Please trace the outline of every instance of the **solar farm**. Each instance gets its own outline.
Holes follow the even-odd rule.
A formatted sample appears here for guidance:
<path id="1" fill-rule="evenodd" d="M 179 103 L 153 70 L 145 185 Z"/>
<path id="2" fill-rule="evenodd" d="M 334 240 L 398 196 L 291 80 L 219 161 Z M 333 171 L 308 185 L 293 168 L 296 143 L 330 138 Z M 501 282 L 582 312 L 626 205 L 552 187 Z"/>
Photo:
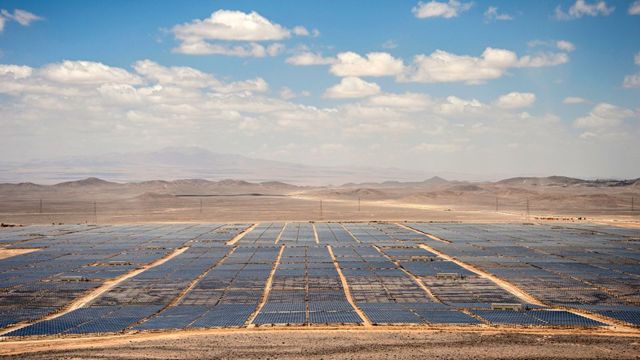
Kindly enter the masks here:
<path id="1" fill-rule="evenodd" d="M 0 229 L 0 248 L 17 254 L 0 259 L 0 337 L 4 339 L 45 336 L 75 336 L 100 333 L 114 334 L 226 328 L 304 328 L 327 327 L 366 328 L 378 326 L 401 327 L 490 329 L 501 328 L 627 330 L 634 331 L 640 327 L 640 230 L 592 224 L 521 224 L 292 222 L 286 223 L 87 225 L 30 226 Z"/>

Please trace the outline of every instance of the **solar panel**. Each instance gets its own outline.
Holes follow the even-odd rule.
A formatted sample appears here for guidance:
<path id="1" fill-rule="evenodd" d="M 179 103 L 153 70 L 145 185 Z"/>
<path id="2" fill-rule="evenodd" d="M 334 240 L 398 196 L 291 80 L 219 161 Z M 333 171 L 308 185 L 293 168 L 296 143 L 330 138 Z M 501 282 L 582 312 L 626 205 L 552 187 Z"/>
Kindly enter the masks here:
<path id="1" fill-rule="evenodd" d="M 253 322 L 255 324 L 261 325 L 268 324 L 304 324 L 306 320 L 306 316 L 305 312 L 282 312 L 278 313 L 259 313 Z"/>
<path id="2" fill-rule="evenodd" d="M 565 311 L 555 311 L 539 310 L 529 311 L 530 315 L 545 322 L 550 325 L 559 326 L 583 326 L 585 327 L 602 326 L 606 324 L 593 320 Z"/>
<path id="3" fill-rule="evenodd" d="M 605 316 L 626 322 L 633 325 L 640 326 L 640 310 L 609 310 L 605 311 L 599 311 L 599 313 Z"/>
<path id="4" fill-rule="evenodd" d="M 474 310 L 473 313 L 487 320 L 491 323 L 501 325 L 505 324 L 512 325 L 543 325 L 546 323 L 539 319 L 529 316 L 524 312 L 505 310 Z"/>
<path id="5" fill-rule="evenodd" d="M 332 312 L 319 311 L 315 312 L 309 312 L 309 322 L 313 324 L 344 324 L 351 323 L 358 324 L 363 322 L 355 311 L 336 311 Z"/>

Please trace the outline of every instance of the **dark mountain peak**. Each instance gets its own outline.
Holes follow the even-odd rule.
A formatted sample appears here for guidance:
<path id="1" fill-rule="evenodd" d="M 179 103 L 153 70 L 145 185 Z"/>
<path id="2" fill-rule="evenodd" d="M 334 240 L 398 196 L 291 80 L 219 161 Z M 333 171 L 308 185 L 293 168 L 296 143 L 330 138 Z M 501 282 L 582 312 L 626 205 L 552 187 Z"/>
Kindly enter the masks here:
<path id="1" fill-rule="evenodd" d="M 64 187 L 73 187 L 92 186 L 115 185 L 119 185 L 118 183 L 112 182 L 107 181 L 96 177 L 89 177 L 81 180 L 71 181 L 59 183 L 53 186 Z"/>

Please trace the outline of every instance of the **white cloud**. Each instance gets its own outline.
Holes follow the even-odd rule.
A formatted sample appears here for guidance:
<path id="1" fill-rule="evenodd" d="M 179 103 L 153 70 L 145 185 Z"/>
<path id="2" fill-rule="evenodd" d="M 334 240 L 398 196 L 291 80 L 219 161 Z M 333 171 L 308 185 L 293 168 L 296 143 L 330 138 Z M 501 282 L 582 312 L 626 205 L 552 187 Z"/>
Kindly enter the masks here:
<path id="1" fill-rule="evenodd" d="M 585 103 L 586 101 L 584 98 L 572 96 L 571 96 L 564 98 L 562 102 L 565 104 L 578 104 Z"/>
<path id="2" fill-rule="evenodd" d="M 487 48 L 479 58 L 470 56 L 452 54 L 438 49 L 429 55 L 418 55 L 414 57 L 413 63 L 408 71 L 402 76 L 401 80 L 408 81 L 429 83 L 446 82 L 454 82 L 463 81 L 469 83 L 478 83 L 485 80 L 498 78 L 502 76 L 506 69 L 516 64 L 517 60 L 516 54 L 510 51 L 506 50 Z"/>
<path id="3" fill-rule="evenodd" d="M 84 61 L 74 61 L 66 60 L 61 63 L 56 63 L 50 64 L 40 69 L 41 75 L 45 78 L 59 83 L 76 84 L 98 84 L 110 82 L 114 83 L 133 84 L 137 84 L 142 81 L 138 76 L 127 71 L 121 68 L 111 67 L 98 62 Z"/>
<path id="4" fill-rule="evenodd" d="M 300 36 L 316 36 L 320 33 L 315 29 L 311 32 L 302 26 L 295 26 L 291 30 L 270 21 L 256 12 L 246 13 L 241 11 L 223 10 L 218 10 L 209 17 L 203 20 L 197 19 L 187 23 L 174 26 L 172 31 L 180 43 L 174 50 L 174 52 L 193 55 L 222 55 L 244 57 L 256 57 L 275 56 L 283 50 L 284 45 L 277 43 L 266 45 L 259 44 L 258 42 L 269 41 L 276 41 L 290 38 L 292 34 Z M 236 42 L 251 42 L 248 44 L 240 44 Z"/>
<path id="5" fill-rule="evenodd" d="M 36 21 L 42 20 L 43 18 L 25 10 L 17 9 L 14 10 L 13 14 L 3 8 L 0 12 L 0 31 L 1 33 L 7 20 L 12 20 L 18 23 L 23 26 L 28 26 L 32 23 Z"/>
<path id="6" fill-rule="evenodd" d="M 640 15 L 640 0 L 636 0 L 629 6 L 628 13 L 631 15 Z"/>
<path id="7" fill-rule="evenodd" d="M 628 88 L 636 88 L 640 87 L 640 73 L 626 75 L 623 81 L 623 87 Z M 640 65 L 640 52 L 634 55 L 634 62 L 636 65 Z"/>
<path id="8" fill-rule="evenodd" d="M 223 55 L 241 57 L 258 57 L 275 56 L 282 52 L 285 46 L 279 43 L 274 43 L 266 46 L 256 43 L 233 45 L 205 42 L 206 41 L 200 41 L 196 42 L 184 42 L 174 49 L 174 52 L 192 55 Z"/>
<path id="9" fill-rule="evenodd" d="M 526 55 L 520 58 L 518 62 L 517 67 L 539 67 L 554 66 L 564 64 L 569 61 L 569 56 L 565 53 L 542 53 L 535 55 Z"/>
<path id="10" fill-rule="evenodd" d="M 623 86 L 626 88 L 636 88 L 640 87 L 640 73 L 625 76 L 623 82 Z"/>
<path id="11" fill-rule="evenodd" d="M 564 40 L 560 40 L 556 42 L 556 47 L 560 50 L 566 51 L 567 52 L 571 52 L 575 50 L 575 45 L 572 43 L 568 41 Z"/>
<path id="12" fill-rule="evenodd" d="M 581 117 L 575 120 L 574 126 L 578 128 L 606 128 L 615 127 L 621 124 L 623 120 L 632 116 L 633 116 L 633 111 L 610 104 L 606 103 L 599 103 L 593 108 L 587 116 Z"/>
<path id="13" fill-rule="evenodd" d="M 385 41 L 382 45 L 382 48 L 387 49 L 392 49 L 397 48 L 398 45 L 397 44 L 395 41 L 390 39 L 390 40 Z"/>
<path id="14" fill-rule="evenodd" d="M 28 66 L 8 65 L 4 65 L 0 64 L 0 77 L 5 77 L 10 78 L 14 80 L 27 78 L 31 76 L 33 72 L 33 68 Z"/>
<path id="15" fill-rule="evenodd" d="M 286 100 L 292 99 L 292 98 L 296 97 L 295 93 L 289 88 L 287 87 L 283 87 L 280 92 L 280 97 Z"/>
<path id="16" fill-rule="evenodd" d="M 292 29 L 292 33 L 299 36 L 309 36 L 310 34 L 308 30 L 305 27 L 301 26 L 296 26 Z"/>
<path id="17" fill-rule="evenodd" d="M 496 104 L 499 107 L 505 109 L 514 109 L 528 107 L 532 106 L 535 102 L 536 98 L 535 94 L 529 93 L 512 92 L 501 96 L 497 99 Z"/>
<path id="18" fill-rule="evenodd" d="M 166 85 L 173 85 L 191 88 L 202 88 L 217 85 L 220 83 L 211 75 L 190 67 L 166 67 L 154 62 L 150 60 L 143 60 L 135 63 L 133 67 L 137 73 L 155 82 Z"/>
<path id="19" fill-rule="evenodd" d="M 487 116 L 490 109 L 488 105 L 481 102 L 476 99 L 467 100 L 453 96 L 448 96 L 444 101 L 440 102 L 435 111 L 440 115 L 451 116 L 470 116 L 472 117 L 478 115 Z"/>
<path id="20" fill-rule="evenodd" d="M 513 20 L 513 17 L 511 15 L 504 13 L 500 13 L 498 12 L 498 8 L 490 5 L 484 13 L 484 17 L 486 22 L 499 21 L 506 21 Z"/>
<path id="21" fill-rule="evenodd" d="M 368 100 L 368 104 L 374 106 L 406 109 L 415 110 L 423 109 L 432 103 L 431 99 L 427 95 L 419 93 L 412 93 L 408 92 L 403 94 L 391 93 L 386 93 L 370 97 Z"/>
<path id="22" fill-rule="evenodd" d="M 399 81 L 412 82 L 434 83 L 443 82 L 465 82 L 469 84 L 478 84 L 485 81 L 502 77 L 509 68 L 524 67 L 533 67 L 552 66 L 566 63 L 569 59 L 565 53 L 551 54 L 526 55 L 519 59 L 515 53 L 509 50 L 502 49 L 486 48 L 480 57 L 452 54 L 442 50 L 437 50 L 429 55 L 418 55 L 414 57 L 413 64 L 399 77 Z"/>
<path id="23" fill-rule="evenodd" d="M 354 52 L 345 52 L 337 54 L 335 61 L 330 68 L 332 74 L 343 77 L 352 76 L 389 76 L 401 74 L 404 69 L 403 60 L 395 58 L 389 54 L 384 52 L 373 52 L 366 54 L 366 58 Z"/>
<path id="24" fill-rule="evenodd" d="M 566 52 L 571 52 L 575 50 L 575 45 L 569 41 L 565 40 L 558 40 L 554 41 L 550 40 L 541 40 L 532 40 L 527 43 L 529 47 L 541 47 L 556 48 L 559 50 Z"/>
<path id="25" fill-rule="evenodd" d="M 425 18 L 439 17 L 448 18 L 456 17 L 463 12 L 469 10 L 472 6 L 472 2 L 465 3 L 455 0 L 450 0 L 447 2 L 439 2 L 434 0 L 426 3 L 420 2 L 411 10 L 415 17 L 424 19 Z"/>
<path id="26" fill-rule="evenodd" d="M 210 17 L 203 20 L 196 19 L 188 23 L 174 26 L 172 30 L 178 39 L 185 41 L 217 40 L 236 41 L 253 41 L 282 40 L 291 36 L 291 31 L 278 24 L 273 23 L 256 12 L 246 13 L 241 11 L 223 10 L 219 10 L 212 13 Z"/>
<path id="27" fill-rule="evenodd" d="M 297 54 L 287 58 L 285 61 L 289 64 L 301 66 L 320 65 L 326 65 L 334 63 L 336 59 L 329 57 L 323 57 L 321 54 L 309 52 L 304 52 Z"/>
<path id="28" fill-rule="evenodd" d="M 376 84 L 372 82 L 367 82 L 357 77 L 344 77 L 340 83 L 331 87 L 326 91 L 324 96 L 330 98 L 354 98 L 370 96 L 380 92 L 380 87 Z"/>
<path id="29" fill-rule="evenodd" d="M 568 20 L 580 18 L 584 16 L 589 16 L 593 17 L 600 16 L 608 16 L 614 12 L 615 7 L 607 5 L 606 1 L 601 0 L 590 3 L 584 0 L 577 0 L 566 12 L 559 6 L 556 7 L 555 12 L 555 18 L 559 20 Z"/>

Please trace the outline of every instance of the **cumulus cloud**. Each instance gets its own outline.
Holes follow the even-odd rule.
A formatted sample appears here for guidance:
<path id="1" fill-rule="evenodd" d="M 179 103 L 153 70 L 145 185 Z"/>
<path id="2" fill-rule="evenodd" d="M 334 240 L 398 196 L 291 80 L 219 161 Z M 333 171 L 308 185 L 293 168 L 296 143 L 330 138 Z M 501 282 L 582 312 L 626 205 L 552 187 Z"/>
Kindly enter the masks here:
<path id="1" fill-rule="evenodd" d="M 44 66 L 39 72 L 46 79 L 60 83 L 86 85 L 106 83 L 139 84 L 141 81 L 140 77 L 121 68 L 113 67 L 97 62 L 85 61 L 73 61 L 67 60 L 60 63 L 55 63 Z"/>
<path id="2" fill-rule="evenodd" d="M 258 57 L 275 56 L 282 52 L 285 46 L 279 43 L 274 43 L 266 46 L 256 43 L 233 45 L 213 43 L 202 41 L 198 41 L 196 42 L 183 42 L 178 47 L 173 49 L 175 52 L 192 55 L 223 55 L 241 57 Z"/>
<path id="3" fill-rule="evenodd" d="M 286 63 L 299 66 L 322 65 L 327 65 L 335 63 L 335 58 L 328 57 L 324 57 L 320 54 L 306 51 L 291 56 L 286 59 Z"/>
<path id="4" fill-rule="evenodd" d="M 586 101 L 584 98 L 572 96 L 571 96 L 564 98 L 562 102 L 565 104 L 570 104 L 568 105 L 577 104 L 585 103 Z"/>
<path id="5" fill-rule="evenodd" d="M 462 13 L 469 10 L 472 6 L 472 2 L 463 3 L 456 0 L 450 0 L 447 2 L 439 2 L 434 0 L 425 3 L 420 1 L 416 6 L 411 9 L 415 17 L 423 19 L 437 17 L 450 18 L 459 16 Z"/>
<path id="6" fill-rule="evenodd" d="M 412 65 L 399 77 L 399 81 L 412 82 L 434 83 L 443 82 L 465 82 L 469 84 L 478 84 L 485 81 L 502 77 L 509 68 L 518 68 L 552 66 L 566 63 L 569 59 L 565 53 L 544 53 L 536 55 L 528 55 L 518 58 L 517 54 L 509 50 L 502 49 L 486 48 L 480 57 L 452 54 L 442 50 L 437 50 L 429 55 L 415 55 Z"/>
<path id="7" fill-rule="evenodd" d="M 335 62 L 331 66 L 330 71 L 335 75 L 343 77 L 352 76 L 389 76 L 401 74 L 404 69 L 404 64 L 401 59 L 397 59 L 385 52 L 372 52 L 367 54 L 364 57 L 354 52 L 345 52 L 337 54 Z"/>
<path id="8" fill-rule="evenodd" d="M 14 80 L 30 77 L 33 72 L 33 68 L 28 66 L 10 65 L 4 65 L 0 64 L 0 76 L 10 78 Z"/>
<path id="9" fill-rule="evenodd" d="M 631 110 L 606 103 L 599 103 L 593 108 L 587 116 L 577 118 L 574 122 L 574 126 L 578 128 L 606 128 L 615 127 L 621 124 L 623 120 L 630 117 L 634 114 Z"/>
<path id="10" fill-rule="evenodd" d="M 636 0 L 629 6 L 628 13 L 631 15 L 640 15 L 640 0 Z"/>
<path id="11" fill-rule="evenodd" d="M 3 9 L 0 12 L 0 33 L 3 31 L 7 21 L 14 21 L 23 26 L 28 26 L 32 23 L 36 21 L 42 20 L 43 18 L 32 13 L 24 10 L 19 9 L 15 9 L 13 13 L 7 10 Z"/>
<path id="12" fill-rule="evenodd" d="M 203 20 L 197 19 L 187 23 L 174 26 L 171 30 L 180 43 L 173 51 L 180 53 L 194 55 L 221 55 L 245 57 L 255 57 L 274 56 L 280 53 L 283 48 L 282 44 L 276 43 L 266 46 L 257 42 L 285 40 L 293 35 L 301 36 L 318 35 L 317 29 L 311 32 L 301 25 L 288 29 L 279 24 L 272 22 L 256 12 L 245 13 L 241 11 L 219 10 L 212 13 L 210 17 Z M 250 44 L 237 44 L 237 42 L 250 42 Z"/>
<path id="13" fill-rule="evenodd" d="M 515 109 L 528 107 L 532 106 L 535 102 L 536 98 L 535 94 L 531 93 L 512 92 L 507 94 L 506 94 L 499 97 L 496 102 L 497 106 L 504 109 Z"/>
<path id="14" fill-rule="evenodd" d="M 326 90 L 324 96 L 330 98 L 356 98 L 370 96 L 380 92 L 380 87 L 376 84 L 372 82 L 367 82 L 357 77 L 344 77 L 340 83 L 333 86 Z"/>
<path id="15" fill-rule="evenodd" d="M 539 67 L 554 66 L 564 64 L 569 61 L 569 56 L 565 53 L 542 53 L 535 55 L 526 55 L 520 58 L 518 62 L 517 67 Z"/>
<path id="16" fill-rule="evenodd" d="M 566 20 L 577 19 L 586 16 L 596 17 L 597 16 L 609 16 L 615 11 L 615 7 L 607 5 L 605 1 L 601 0 L 590 3 L 585 0 L 577 0 L 566 12 L 558 5 L 555 10 L 555 18 L 559 20 Z"/>
<path id="17" fill-rule="evenodd" d="M 498 8 L 490 5 L 484 13 L 485 22 L 502 21 L 506 21 L 513 20 L 513 16 L 510 15 L 505 13 L 499 13 Z"/>
<path id="18" fill-rule="evenodd" d="M 395 108 L 417 111 L 418 110 L 423 109 L 432 104 L 430 97 L 424 94 L 407 92 L 408 93 L 388 93 L 376 95 L 369 98 L 367 103 L 372 106 Z"/>
<path id="19" fill-rule="evenodd" d="M 188 23 L 174 26 L 172 30 L 177 38 L 184 41 L 215 40 L 255 41 L 276 40 L 281 40 L 291 36 L 291 31 L 278 24 L 273 23 L 256 12 L 246 13 L 241 11 L 221 10 L 212 13 L 210 17 L 203 20 L 196 19 Z"/>
<path id="20" fill-rule="evenodd" d="M 556 47 L 560 50 L 566 51 L 567 52 L 571 52 L 575 50 L 575 45 L 572 43 L 568 41 L 564 40 L 558 40 L 560 41 L 556 41 Z"/>

